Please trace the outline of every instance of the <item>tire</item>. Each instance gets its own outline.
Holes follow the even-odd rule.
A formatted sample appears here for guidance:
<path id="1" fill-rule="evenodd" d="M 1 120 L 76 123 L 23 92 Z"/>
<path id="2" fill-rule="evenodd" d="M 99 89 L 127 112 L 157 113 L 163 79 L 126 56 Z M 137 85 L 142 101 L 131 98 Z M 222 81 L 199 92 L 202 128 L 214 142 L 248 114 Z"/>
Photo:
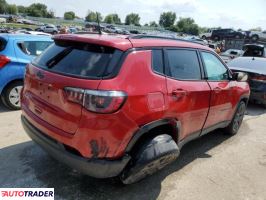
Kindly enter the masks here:
<path id="1" fill-rule="evenodd" d="M 204 35 L 201 37 L 203 40 L 206 40 L 207 37 Z"/>
<path id="2" fill-rule="evenodd" d="M 165 134 L 159 135 L 152 138 L 143 143 L 141 147 L 137 149 L 137 152 L 134 152 L 134 155 L 132 155 L 132 160 L 129 164 L 123 171 L 120 176 L 120 180 L 121 180 L 123 184 L 131 184 L 137 182 L 161 169 L 175 160 L 179 155 L 179 148 L 170 135 Z"/>
<path id="3" fill-rule="evenodd" d="M 229 135 L 233 135 L 237 134 L 238 131 L 242 123 L 246 109 L 246 103 L 243 101 L 241 101 L 238 106 L 233 118 L 229 125 L 224 129 L 224 132 Z"/>
<path id="4" fill-rule="evenodd" d="M 55 32 L 54 30 L 52 34 L 54 35 L 58 33 L 56 31 Z"/>
<path id="5" fill-rule="evenodd" d="M 4 105 L 8 108 L 12 110 L 19 110 L 20 108 L 20 93 L 23 86 L 23 82 L 21 81 L 17 81 L 8 85 L 4 90 L 1 96 L 2 101 Z"/>
<path id="6" fill-rule="evenodd" d="M 252 41 L 258 41 L 259 40 L 259 36 L 257 35 L 252 35 L 251 38 Z"/>

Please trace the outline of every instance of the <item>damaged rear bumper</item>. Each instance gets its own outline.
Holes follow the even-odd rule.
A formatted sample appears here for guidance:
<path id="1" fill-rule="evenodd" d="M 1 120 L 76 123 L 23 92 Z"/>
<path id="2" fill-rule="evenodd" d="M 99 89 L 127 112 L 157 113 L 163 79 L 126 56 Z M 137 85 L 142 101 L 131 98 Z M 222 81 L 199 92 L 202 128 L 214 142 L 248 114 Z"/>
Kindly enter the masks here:
<path id="1" fill-rule="evenodd" d="M 26 132 L 32 140 L 42 147 L 46 151 L 53 157 L 57 160 L 87 175 L 98 178 L 105 178 L 114 177 L 119 175 L 130 160 L 130 156 L 126 155 L 122 158 L 117 160 L 91 159 L 87 159 L 81 156 L 72 153 L 66 150 L 62 144 L 42 132 L 35 127 L 22 115 L 21 118 L 22 124 Z"/>

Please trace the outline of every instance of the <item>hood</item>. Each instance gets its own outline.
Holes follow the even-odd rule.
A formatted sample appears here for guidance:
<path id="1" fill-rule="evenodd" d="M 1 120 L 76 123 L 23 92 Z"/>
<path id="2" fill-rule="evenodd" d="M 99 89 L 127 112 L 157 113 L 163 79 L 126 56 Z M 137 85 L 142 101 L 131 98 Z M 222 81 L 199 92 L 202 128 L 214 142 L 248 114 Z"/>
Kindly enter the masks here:
<path id="1" fill-rule="evenodd" d="M 266 58 L 252 57 L 239 57 L 234 59 L 228 63 L 228 67 L 233 70 L 237 70 L 247 72 L 255 73 L 259 74 L 266 75 Z"/>

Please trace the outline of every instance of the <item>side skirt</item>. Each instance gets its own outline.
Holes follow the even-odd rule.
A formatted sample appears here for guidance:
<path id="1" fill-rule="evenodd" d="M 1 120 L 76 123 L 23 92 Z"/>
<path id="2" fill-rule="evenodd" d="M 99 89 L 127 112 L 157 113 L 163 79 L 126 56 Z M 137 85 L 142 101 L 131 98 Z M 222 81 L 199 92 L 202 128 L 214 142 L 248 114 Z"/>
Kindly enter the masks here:
<path id="1" fill-rule="evenodd" d="M 221 122 L 217 124 L 216 124 L 204 129 L 201 130 L 203 131 L 198 131 L 191 134 L 186 137 L 179 142 L 178 147 L 181 149 L 184 145 L 193 140 L 200 138 L 200 137 L 213 131 L 220 128 L 224 128 L 228 126 L 230 123 L 230 121 L 224 121 L 222 122 Z"/>

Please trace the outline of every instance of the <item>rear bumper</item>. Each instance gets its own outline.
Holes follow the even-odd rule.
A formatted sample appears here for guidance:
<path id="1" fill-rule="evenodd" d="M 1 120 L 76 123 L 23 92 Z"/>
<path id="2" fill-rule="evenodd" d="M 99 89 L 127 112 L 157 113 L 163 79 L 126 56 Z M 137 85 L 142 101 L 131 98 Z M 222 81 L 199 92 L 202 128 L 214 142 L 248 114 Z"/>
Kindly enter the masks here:
<path id="1" fill-rule="evenodd" d="M 116 160 L 92 159 L 87 159 L 81 156 L 76 155 L 70 152 L 65 149 L 63 144 L 51 138 L 47 135 L 43 133 L 35 127 L 22 115 L 21 118 L 22 124 L 26 132 L 32 140 L 42 147 L 44 150 L 57 160 L 87 175 L 98 178 L 105 178 L 114 177 L 120 174 L 129 161 L 131 156 L 125 155 L 122 159 Z"/>

